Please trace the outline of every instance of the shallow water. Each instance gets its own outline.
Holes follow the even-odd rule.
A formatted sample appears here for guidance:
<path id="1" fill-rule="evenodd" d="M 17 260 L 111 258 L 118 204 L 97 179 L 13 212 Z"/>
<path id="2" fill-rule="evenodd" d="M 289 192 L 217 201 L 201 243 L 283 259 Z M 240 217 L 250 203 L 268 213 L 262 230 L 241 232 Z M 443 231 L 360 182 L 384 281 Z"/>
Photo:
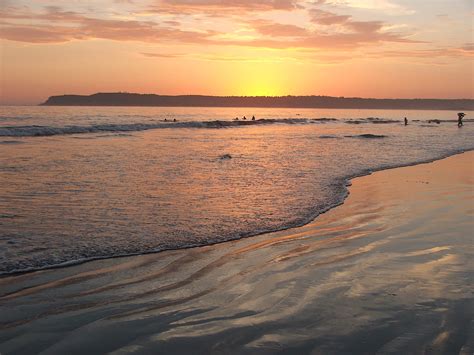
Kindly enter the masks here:
<path id="1" fill-rule="evenodd" d="M 402 126 L 397 111 L 307 110 L 229 109 L 117 108 L 28 107 L 24 108 L 2 108 L 0 119 L 0 209 L 0 272 L 34 269 L 91 259 L 210 244 L 304 224 L 321 212 L 341 202 L 346 193 L 346 179 L 369 171 L 436 159 L 461 151 L 474 149 L 474 125 L 468 121 L 460 130 L 453 122 L 431 123 L 421 121 Z M 219 128 L 202 124 L 218 119 L 232 124 L 232 114 L 255 115 L 265 123 Z M 454 113 L 443 111 L 412 111 L 403 114 L 420 119 L 451 119 Z M 159 130 L 163 117 L 178 117 L 178 125 Z M 347 123 L 364 116 L 384 118 L 380 120 L 357 120 L 358 124 Z M 62 134 L 72 126 L 82 129 L 76 134 Z M 32 136 L 39 132 L 54 130 L 54 136 Z M 148 125 L 147 130 L 119 129 L 139 126 Z M 314 120 L 322 117 L 336 117 L 336 121 Z M 86 128 L 99 126 L 106 128 L 92 132 Z"/>
<path id="2" fill-rule="evenodd" d="M 0 353 L 5 354 L 164 353 L 223 354 L 266 354 L 270 353 L 313 354 L 472 354 L 474 347 L 474 251 L 472 240 L 474 217 L 474 151 L 430 164 L 387 171 L 354 180 L 350 196 L 345 203 L 302 227 L 211 246 L 124 258 L 101 260 L 74 266 L 0 278 Z"/>

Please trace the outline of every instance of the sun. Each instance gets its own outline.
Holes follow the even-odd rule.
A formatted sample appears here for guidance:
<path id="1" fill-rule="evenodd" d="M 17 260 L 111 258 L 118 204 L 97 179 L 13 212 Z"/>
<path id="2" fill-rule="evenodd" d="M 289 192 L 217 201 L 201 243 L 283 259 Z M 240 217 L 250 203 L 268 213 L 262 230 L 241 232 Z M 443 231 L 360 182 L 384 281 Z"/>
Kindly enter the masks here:
<path id="1" fill-rule="evenodd" d="M 288 89 L 285 84 L 286 81 L 285 76 L 285 72 L 278 70 L 272 66 L 266 66 L 259 65 L 251 68 L 248 67 L 240 73 L 236 73 L 236 80 L 234 81 L 237 85 L 234 90 L 239 96 L 283 96 Z"/>

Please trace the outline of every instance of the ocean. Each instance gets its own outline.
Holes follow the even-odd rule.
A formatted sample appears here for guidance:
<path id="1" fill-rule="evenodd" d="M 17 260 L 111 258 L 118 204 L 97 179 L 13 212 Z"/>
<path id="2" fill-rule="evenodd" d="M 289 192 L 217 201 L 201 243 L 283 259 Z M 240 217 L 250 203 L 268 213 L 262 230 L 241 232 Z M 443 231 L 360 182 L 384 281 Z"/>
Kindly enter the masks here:
<path id="1" fill-rule="evenodd" d="M 350 178 L 379 170 L 431 161 L 474 148 L 474 123 L 468 122 L 458 129 L 455 111 L 346 110 L 302 109 L 222 108 L 70 107 L 44 107 L 0 107 L 0 273 L 4 274 L 72 264 L 94 259 L 201 246 L 303 225 L 344 200 Z M 409 126 L 402 125 L 405 115 L 409 121 Z M 467 112 L 467 119 L 472 118 L 474 112 Z"/>

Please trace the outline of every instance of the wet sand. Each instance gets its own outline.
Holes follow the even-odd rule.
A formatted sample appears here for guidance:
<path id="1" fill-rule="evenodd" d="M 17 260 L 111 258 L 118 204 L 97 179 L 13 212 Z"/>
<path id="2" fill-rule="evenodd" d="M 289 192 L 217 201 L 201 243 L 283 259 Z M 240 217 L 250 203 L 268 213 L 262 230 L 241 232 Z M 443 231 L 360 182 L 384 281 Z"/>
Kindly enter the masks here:
<path id="1" fill-rule="evenodd" d="M 474 345 L 474 151 L 432 163 L 378 172 L 372 175 L 354 179 L 346 202 L 303 227 L 206 247 L 131 257 L 95 261 L 71 267 L 0 278 L 0 354 L 7 354 L 182 353 L 197 354 L 218 353 L 409 354 L 473 354 Z"/>

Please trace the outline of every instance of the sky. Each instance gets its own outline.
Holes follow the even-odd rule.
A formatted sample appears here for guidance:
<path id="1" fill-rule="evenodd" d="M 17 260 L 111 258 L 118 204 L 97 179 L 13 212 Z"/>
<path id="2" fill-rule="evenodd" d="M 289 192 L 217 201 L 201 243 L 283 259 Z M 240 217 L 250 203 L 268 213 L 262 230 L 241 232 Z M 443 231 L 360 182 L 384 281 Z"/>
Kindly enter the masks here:
<path id="1" fill-rule="evenodd" d="M 474 98 L 474 0 L 228 0 L 0 0 L 0 105 L 38 104 L 51 95 L 72 94 L 90 94 L 98 92 L 131 92 L 176 95 L 183 94 L 260 96 L 265 95 L 318 95 L 384 98 Z"/>

